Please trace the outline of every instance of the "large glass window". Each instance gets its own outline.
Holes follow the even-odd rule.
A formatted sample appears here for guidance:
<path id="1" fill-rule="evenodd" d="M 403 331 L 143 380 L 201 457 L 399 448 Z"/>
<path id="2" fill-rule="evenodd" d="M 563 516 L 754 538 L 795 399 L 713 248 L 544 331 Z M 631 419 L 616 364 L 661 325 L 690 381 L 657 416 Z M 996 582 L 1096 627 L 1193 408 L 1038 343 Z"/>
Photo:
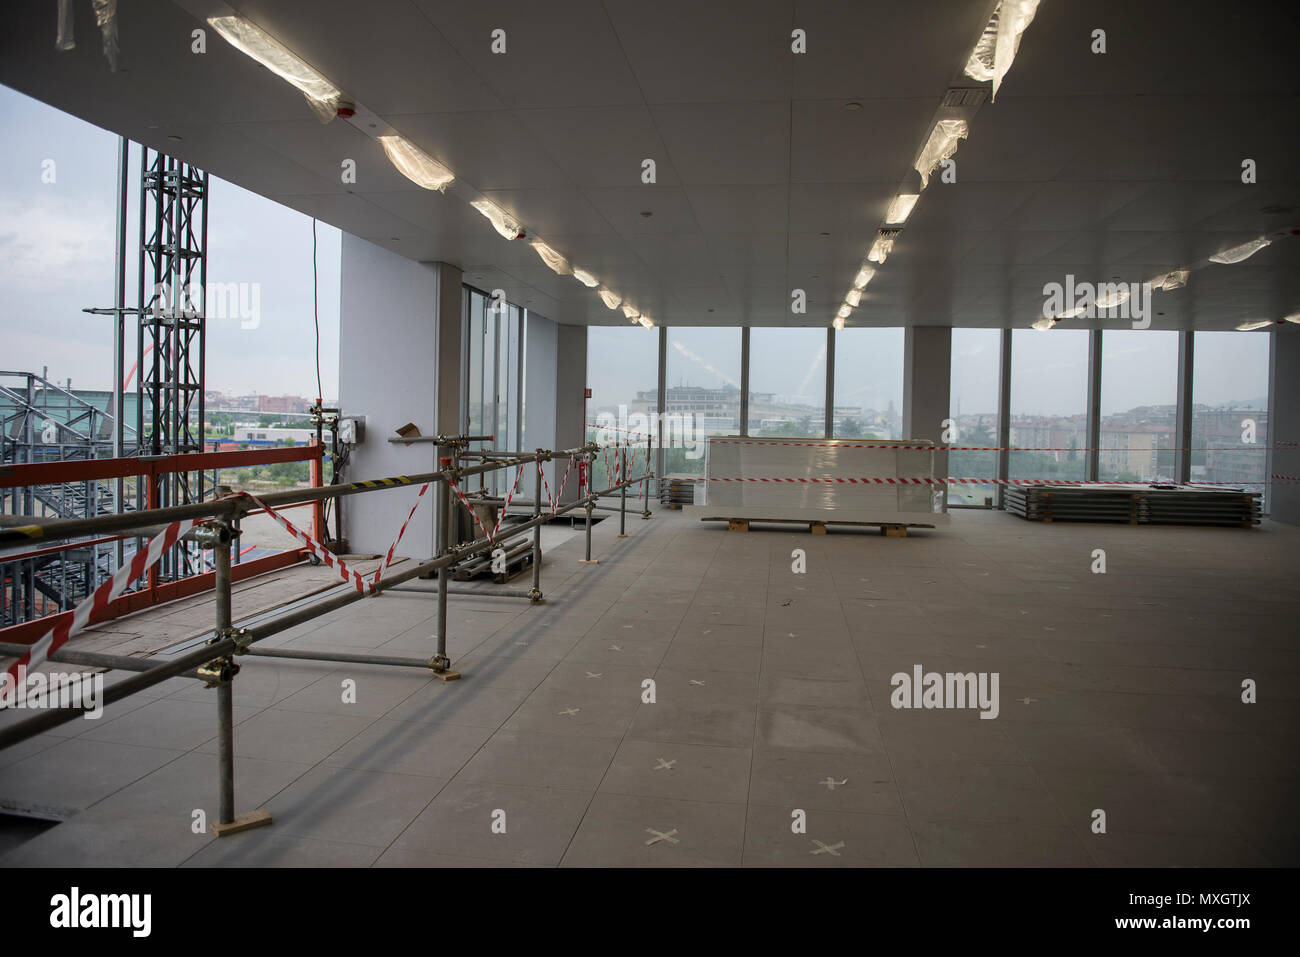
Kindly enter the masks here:
<path id="1" fill-rule="evenodd" d="M 1010 445 L 1023 451 L 1011 452 L 1009 467 L 1011 479 L 1045 479 L 1063 481 L 1078 481 L 1086 478 L 1088 331 L 1055 329 L 1044 332 L 1016 328 L 1013 332 L 1012 352 Z"/>
<path id="2" fill-rule="evenodd" d="M 492 435 L 493 439 L 473 443 L 470 448 L 517 449 L 522 441 L 522 397 L 523 309 L 507 302 L 494 310 L 491 299 L 477 290 L 467 289 L 462 297 L 466 311 L 465 430 L 469 435 Z M 486 473 L 483 480 L 485 486 L 498 495 L 512 486 L 514 478 L 513 470 Z"/>
<path id="3" fill-rule="evenodd" d="M 587 441 L 614 442 L 630 441 L 643 456 L 646 438 L 654 433 L 657 408 L 658 371 L 658 339 L 661 329 L 647 330 L 638 326 L 592 326 L 587 329 L 587 386 L 592 393 L 586 404 Z"/>
<path id="4" fill-rule="evenodd" d="M 677 474 L 702 474 L 704 470 L 703 436 L 715 434 L 738 434 L 740 423 L 740 328 L 672 327 L 662 330 L 667 337 L 666 394 L 662 432 L 665 477 Z"/>
<path id="5" fill-rule="evenodd" d="M 748 418 L 748 435 L 759 436 L 823 437 L 825 433 L 825 402 L 827 334 L 825 328 L 753 328 L 750 332 L 750 364 Z"/>
<path id="6" fill-rule="evenodd" d="M 950 387 L 951 446 L 993 449 L 998 445 L 998 424 L 1001 330 L 953 328 L 952 333 Z M 997 478 L 998 453 L 994 451 L 958 450 L 949 453 L 948 475 L 954 478 Z M 996 499 L 996 484 L 969 484 L 962 482 L 948 486 L 949 505 L 991 506 Z"/>
<path id="7" fill-rule="evenodd" d="M 903 397 L 903 350 L 904 334 L 902 328 L 855 328 L 836 332 L 835 359 L 833 433 L 836 438 L 865 437 L 893 439 L 901 438 L 901 413 Z"/>
<path id="8" fill-rule="evenodd" d="M 1266 453 L 1269 433 L 1267 403 L 1269 334 L 1265 332 L 1196 332 L 1193 349 L 1194 353 L 1191 480 L 1211 483 L 1240 484 L 1256 491 L 1265 491 Z"/>
<path id="9" fill-rule="evenodd" d="M 1178 347 L 1178 332 L 1149 330 L 1106 330 L 1102 337 L 1102 368 L 1099 473 L 1100 480 L 1144 482 L 1176 479 L 1175 451 Z"/>

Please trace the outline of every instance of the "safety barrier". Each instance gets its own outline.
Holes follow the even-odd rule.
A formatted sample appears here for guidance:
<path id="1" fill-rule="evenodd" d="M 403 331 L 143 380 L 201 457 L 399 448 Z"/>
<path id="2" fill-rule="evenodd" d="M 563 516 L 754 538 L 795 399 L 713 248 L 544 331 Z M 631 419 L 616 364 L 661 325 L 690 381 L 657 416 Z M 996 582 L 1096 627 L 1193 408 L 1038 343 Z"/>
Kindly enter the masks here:
<path id="1" fill-rule="evenodd" d="M 58 542 L 80 537 L 166 526 L 133 561 L 30 645 L 0 644 L 0 654 L 18 658 L 5 673 L 12 678 L 22 669 L 51 661 L 136 672 L 104 690 L 99 704 L 107 706 L 177 675 L 200 679 L 217 690 L 218 720 L 219 816 L 213 828 L 220 836 L 271 822 L 262 810 L 235 816 L 233 756 L 233 682 L 241 667 L 234 659 L 243 655 L 425 668 L 444 680 L 459 678 L 447 654 L 447 584 L 456 566 L 496 546 L 496 534 L 467 542 L 454 541 L 451 491 L 470 476 L 535 463 L 540 475 L 542 463 L 563 457 L 582 462 L 589 470 L 600 447 L 592 443 L 571 450 L 475 455 L 483 464 L 463 466 L 461 458 L 473 436 L 438 436 L 440 471 L 258 496 L 238 492 L 212 501 L 131 513 L 0 528 L 0 546 L 33 541 Z M 215 628 L 211 641 L 159 663 L 65 648 L 68 639 L 95 622 L 112 597 L 146 572 L 164 551 L 183 536 L 213 551 L 215 559 Z M 290 531 L 350 586 L 315 601 L 244 628 L 234 627 L 231 606 L 233 524 L 254 509 L 263 510 Z M 427 659 L 300 649 L 255 648 L 256 643 L 401 584 L 435 573 L 438 581 L 436 651 Z M 369 582 L 280 514 L 277 507 L 415 485 L 421 486 L 414 505 L 374 578 Z M 540 527 L 553 517 L 583 507 L 587 517 L 586 560 L 591 563 L 591 516 L 598 497 L 619 492 L 625 507 L 627 486 L 652 481 L 652 472 L 633 478 L 627 475 L 627 452 L 623 449 L 620 481 L 601 491 L 588 487 L 585 495 L 566 505 L 554 499 L 551 512 L 543 514 L 541 496 L 534 493 L 532 517 L 509 528 L 509 535 L 533 532 L 533 584 L 526 596 L 534 604 L 542 601 Z M 392 554 L 429 486 L 436 484 L 435 557 L 388 574 Z M 78 709 L 51 709 L 0 729 L 0 750 L 77 718 Z"/>

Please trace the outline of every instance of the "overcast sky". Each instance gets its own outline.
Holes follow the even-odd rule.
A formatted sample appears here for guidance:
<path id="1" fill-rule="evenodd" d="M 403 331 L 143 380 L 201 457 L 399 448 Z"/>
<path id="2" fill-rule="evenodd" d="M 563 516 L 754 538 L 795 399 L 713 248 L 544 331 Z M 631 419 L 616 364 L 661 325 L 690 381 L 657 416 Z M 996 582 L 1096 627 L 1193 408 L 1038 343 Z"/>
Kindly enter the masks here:
<path id="1" fill-rule="evenodd" d="M 85 306 L 112 306 L 117 137 L 0 85 L 0 123 L 7 132 L 0 162 L 0 370 L 37 371 L 48 365 L 50 378 L 86 388 L 108 388 L 112 346 L 109 319 L 82 314 Z M 209 321 L 207 387 L 236 393 L 295 394 L 310 398 L 317 395 L 312 310 L 311 218 L 214 178 L 209 199 L 209 283 L 259 283 L 261 324 L 249 330 L 235 318 Z M 1013 352 L 1013 412 L 1031 414 L 1072 414 L 1084 410 L 1088 337 L 1078 330 L 1016 331 Z M 1104 349 L 1103 414 L 1175 400 L 1175 333 L 1144 331 L 1107 334 Z M 813 404 L 824 401 L 825 332 L 817 329 L 753 330 L 751 345 L 751 389 Z M 836 340 L 837 404 L 881 409 L 902 403 L 902 330 L 850 330 Z M 1263 399 L 1267 392 L 1267 333 L 1210 333 L 1197 339 L 1196 402 L 1211 404 Z M 657 343 L 644 330 L 621 327 L 592 335 L 588 381 L 597 407 L 610 403 L 610 397 L 656 387 Z M 739 329 L 669 328 L 668 383 L 710 386 L 739 385 Z M 954 330 L 952 397 L 964 413 L 996 411 L 998 334 L 990 330 Z M 326 399 L 337 397 L 340 231 L 318 223 L 318 247 L 321 375 Z M 139 147 L 132 150 L 128 237 L 128 306 L 135 302 Z M 54 162 L 55 183 L 41 181 L 47 159 Z"/>
<path id="2" fill-rule="evenodd" d="M 48 365 L 50 378 L 85 388 L 109 389 L 112 351 L 111 319 L 82 314 L 83 306 L 113 306 L 118 137 L 0 85 L 0 126 L 7 131 L 0 161 L 0 369 L 38 372 Z M 237 393 L 294 394 L 310 398 L 317 396 L 312 305 L 312 218 L 213 177 L 209 196 L 208 283 L 260 283 L 260 325 L 246 329 L 243 321 L 223 319 L 209 321 L 207 344 L 207 388 Z M 340 231 L 323 223 L 317 225 L 322 382 L 327 398 L 337 397 Z M 130 163 L 127 305 L 135 305 L 138 255 L 138 214 L 139 146 L 133 146 Z M 54 183 L 41 181 L 47 160 L 53 160 Z M 133 354 L 135 337 L 128 332 L 128 352 Z"/>

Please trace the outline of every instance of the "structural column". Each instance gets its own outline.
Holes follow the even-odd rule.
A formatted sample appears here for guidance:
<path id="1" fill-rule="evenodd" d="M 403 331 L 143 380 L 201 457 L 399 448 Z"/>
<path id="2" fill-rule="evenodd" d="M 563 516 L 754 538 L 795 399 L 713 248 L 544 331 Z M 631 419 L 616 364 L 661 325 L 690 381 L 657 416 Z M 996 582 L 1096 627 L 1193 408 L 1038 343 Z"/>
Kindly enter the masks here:
<path id="1" fill-rule="evenodd" d="M 905 329 L 904 348 L 904 386 L 902 420 L 903 437 L 933 441 L 937 445 L 949 444 L 943 440 L 944 420 L 950 417 L 951 347 L 952 327 L 934 326 L 914 326 Z M 934 475 L 945 480 L 948 475 L 948 456 L 946 452 L 936 452 L 934 458 Z"/>
<path id="2" fill-rule="evenodd" d="M 1086 442 L 1084 478 L 1089 481 L 1099 480 L 1100 416 L 1102 361 L 1102 330 L 1089 330 L 1086 429 Z"/>
<path id="3" fill-rule="evenodd" d="M 1300 334 L 1300 330 L 1287 327 L 1280 327 L 1270 335 L 1270 368 L 1269 413 L 1265 440 L 1270 450 L 1267 457 L 1266 480 L 1272 483 L 1267 486 L 1270 516 L 1273 520 L 1300 525 L 1300 484 L 1286 484 L 1289 478 L 1300 477 Z"/>
<path id="4" fill-rule="evenodd" d="M 1194 343 L 1194 333 L 1190 331 L 1179 331 L 1178 339 L 1177 405 L 1175 435 L 1176 446 L 1175 457 L 1175 481 L 1186 483 L 1190 481 L 1193 411 Z"/>

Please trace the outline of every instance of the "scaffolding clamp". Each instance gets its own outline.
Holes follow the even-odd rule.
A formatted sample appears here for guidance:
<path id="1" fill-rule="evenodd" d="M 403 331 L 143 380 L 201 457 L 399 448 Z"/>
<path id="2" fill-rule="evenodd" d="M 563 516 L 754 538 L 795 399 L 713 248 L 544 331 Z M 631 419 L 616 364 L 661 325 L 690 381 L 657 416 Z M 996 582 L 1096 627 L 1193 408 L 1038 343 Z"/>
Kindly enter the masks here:
<path id="1" fill-rule="evenodd" d="M 196 669 L 196 673 L 204 682 L 205 688 L 213 688 L 219 685 L 228 683 L 241 671 L 240 666 L 229 657 L 222 657 L 213 660 Z"/>

